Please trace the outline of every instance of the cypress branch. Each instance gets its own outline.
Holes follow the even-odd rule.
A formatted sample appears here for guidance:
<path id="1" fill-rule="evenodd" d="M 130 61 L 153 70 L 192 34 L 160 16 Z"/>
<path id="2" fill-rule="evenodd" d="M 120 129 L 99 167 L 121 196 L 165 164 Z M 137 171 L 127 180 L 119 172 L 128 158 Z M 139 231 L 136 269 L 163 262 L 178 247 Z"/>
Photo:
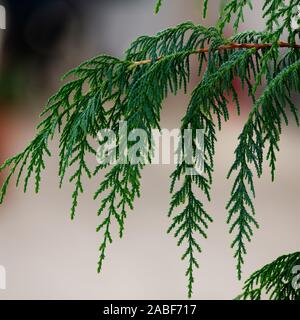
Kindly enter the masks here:
<path id="1" fill-rule="evenodd" d="M 270 48 L 274 45 L 270 43 L 231 43 L 226 45 L 222 45 L 217 48 L 218 51 L 226 50 L 241 49 L 251 49 L 253 48 L 257 50 L 261 50 L 263 49 Z M 295 44 L 291 44 L 281 41 L 278 42 L 278 47 L 283 48 L 290 48 L 299 49 L 300 45 Z M 146 60 L 136 61 L 132 62 L 137 66 L 151 63 L 154 61 L 151 59 L 144 59 Z M 207 53 L 209 52 L 210 48 L 202 48 L 189 53 L 191 54 L 190 55 L 196 54 Z M 165 58 L 161 56 L 155 59 L 158 61 Z"/>
<path id="2" fill-rule="evenodd" d="M 94 194 L 94 200 L 99 202 L 99 224 L 96 231 L 102 234 L 99 250 L 98 272 L 102 269 L 108 246 L 113 240 L 111 229 L 117 225 L 120 237 L 124 235 L 126 218 L 140 194 L 142 170 L 153 159 L 146 146 L 152 147 L 151 129 L 160 129 L 160 116 L 164 100 L 171 94 L 175 95 L 181 90 L 186 94 L 191 72 L 190 61 L 192 54 L 197 57 L 200 80 L 193 90 L 187 109 L 180 126 L 182 134 L 186 129 L 193 129 L 191 140 L 193 155 L 197 154 L 198 143 L 195 131 L 201 129 L 204 135 L 203 158 L 203 173 L 195 175 L 188 174 L 196 167 L 182 160 L 171 175 L 171 200 L 169 214 L 172 221 L 167 233 L 173 233 L 178 245 L 184 247 L 182 258 L 187 264 L 186 272 L 188 296 L 192 296 L 196 270 L 200 265 L 197 254 L 201 252 L 201 241 L 207 237 L 208 228 L 214 214 L 205 210 L 205 202 L 210 201 L 213 178 L 216 136 L 217 127 L 220 131 L 224 121 L 229 121 L 230 116 L 228 106 L 232 100 L 239 115 L 241 107 L 234 81 L 238 79 L 253 102 L 253 107 L 239 137 L 234 161 L 227 178 L 236 174 L 227 208 L 229 231 L 233 236 L 232 246 L 237 263 L 238 278 L 242 277 L 242 268 L 247 250 L 246 244 L 251 241 L 255 230 L 259 225 L 255 213 L 254 200 L 255 196 L 254 175 L 261 177 L 264 158 L 268 161 L 272 178 L 275 179 L 276 159 L 283 124 L 289 125 L 289 111 L 299 126 L 298 108 L 293 101 L 292 94 L 300 91 L 300 56 L 299 31 L 293 29 L 296 14 L 295 9 L 300 4 L 300 0 L 291 0 L 289 4 L 279 1 L 264 0 L 263 13 L 266 23 L 266 30 L 237 32 L 244 19 L 244 12 L 247 7 L 252 9 L 252 0 L 230 0 L 224 7 L 216 27 L 206 27 L 187 22 L 160 32 L 153 36 L 143 36 L 134 41 L 126 51 L 123 59 L 102 55 L 89 60 L 67 73 L 63 79 L 72 78 L 47 103 L 41 117 L 36 136 L 23 151 L 9 159 L 1 166 L 0 170 L 8 169 L 8 174 L 0 192 L 0 204 L 4 199 L 10 182 L 16 175 L 16 186 L 24 182 L 24 192 L 28 190 L 29 183 L 33 178 L 35 191 L 39 193 L 42 172 L 45 168 L 45 158 L 51 156 L 49 145 L 58 132 L 59 136 L 59 178 L 61 187 L 69 170 L 73 169 L 68 181 L 75 185 L 72 194 L 71 219 L 75 218 L 80 194 L 84 192 L 84 180 L 97 177 L 101 171 L 105 175 Z M 100 130 L 109 128 L 117 132 L 122 122 L 127 122 L 128 132 L 135 129 L 145 129 L 146 135 L 139 153 L 141 161 L 136 164 L 114 162 L 111 167 L 107 162 L 89 168 L 87 158 L 91 156 L 96 157 L 101 141 L 95 144 Z M 287 278 L 293 264 L 299 262 L 299 253 L 279 258 L 250 277 L 240 298 L 260 299 L 265 289 L 273 299 L 299 299 L 299 292 L 289 286 L 275 283 Z M 232 21 L 236 33 L 228 39 L 224 37 L 223 29 Z M 112 161 L 116 155 L 124 156 L 122 148 L 117 147 L 115 151 L 110 151 L 107 157 Z M 207 13 L 209 1 L 204 0 L 203 15 Z M 164 1 L 158 0 L 155 9 L 156 14 Z M 287 41 L 280 41 L 287 33 Z M 132 147 L 135 143 L 130 141 L 128 147 Z M 125 137 L 119 136 L 117 143 Z"/>
<path id="3" fill-rule="evenodd" d="M 300 300 L 300 290 L 295 286 L 299 286 L 299 277 L 297 274 L 295 267 L 300 265 L 300 252 L 290 254 L 285 255 L 278 258 L 274 261 L 268 264 L 252 274 L 245 282 L 242 294 L 241 294 L 236 298 L 240 300 L 260 300 L 266 297 L 272 300 Z"/>

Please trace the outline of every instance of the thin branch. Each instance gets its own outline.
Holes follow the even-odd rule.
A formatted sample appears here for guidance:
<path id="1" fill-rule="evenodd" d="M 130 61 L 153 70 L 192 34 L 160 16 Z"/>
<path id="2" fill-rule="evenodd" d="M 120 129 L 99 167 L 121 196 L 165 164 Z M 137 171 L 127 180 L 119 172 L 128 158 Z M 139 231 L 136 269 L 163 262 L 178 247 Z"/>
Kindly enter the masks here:
<path id="1" fill-rule="evenodd" d="M 255 48 L 259 50 L 267 48 L 271 48 L 274 44 L 268 43 L 261 44 L 255 43 L 231 43 L 231 44 L 219 46 L 217 50 L 221 51 L 222 50 L 244 49 L 250 49 Z M 278 46 L 282 48 L 289 48 L 300 49 L 300 45 L 294 44 L 290 44 L 286 42 L 278 41 Z M 135 61 L 134 64 L 136 66 L 147 64 L 153 62 L 153 60 L 151 59 L 145 59 L 147 60 Z M 190 54 L 198 54 L 205 53 L 209 52 L 209 48 L 202 48 L 191 52 Z M 163 59 L 163 56 L 156 58 L 156 61 Z"/>

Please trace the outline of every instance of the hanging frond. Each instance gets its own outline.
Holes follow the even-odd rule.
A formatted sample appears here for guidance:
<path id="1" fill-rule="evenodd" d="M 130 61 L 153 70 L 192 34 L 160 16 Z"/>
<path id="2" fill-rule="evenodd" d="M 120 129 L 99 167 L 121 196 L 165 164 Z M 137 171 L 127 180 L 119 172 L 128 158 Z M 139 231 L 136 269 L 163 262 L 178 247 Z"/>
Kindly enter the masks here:
<path id="1" fill-rule="evenodd" d="M 279 143 L 282 126 L 282 122 L 288 125 L 287 108 L 294 114 L 296 122 L 299 126 L 298 114 L 298 110 L 291 100 L 292 91 L 299 91 L 300 71 L 300 62 L 298 60 L 288 67 L 284 69 L 269 83 L 261 96 L 255 104 L 242 133 L 239 138 L 239 144 L 235 152 L 236 159 L 229 173 L 229 177 L 236 169 L 238 173 L 232 189 L 231 198 L 227 206 L 229 210 L 229 214 L 227 222 L 230 224 L 230 233 L 237 231 L 232 247 L 236 249 L 235 256 L 237 260 L 238 277 L 241 278 L 241 268 L 244 261 L 243 256 L 246 254 L 245 241 L 250 241 L 253 234 L 253 226 L 258 228 L 258 224 L 254 216 L 255 212 L 252 197 L 255 197 L 255 193 L 253 179 L 253 172 L 250 166 L 253 165 L 259 178 L 262 174 L 263 157 L 267 142 L 268 143 L 267 156 L 269 163 L 273 181 L 275 173 L 276 153 L 279 149 Z"/>

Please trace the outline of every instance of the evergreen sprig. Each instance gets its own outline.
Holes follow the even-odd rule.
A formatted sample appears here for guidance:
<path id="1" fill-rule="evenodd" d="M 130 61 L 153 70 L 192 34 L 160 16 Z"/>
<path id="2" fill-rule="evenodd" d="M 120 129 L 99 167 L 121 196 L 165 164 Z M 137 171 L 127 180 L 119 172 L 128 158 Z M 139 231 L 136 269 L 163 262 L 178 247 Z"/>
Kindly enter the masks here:
<path id="1" fill-rule="evenodd" d="M 30 179 L 34 177 L 36 193 L 40 190 L 41 177 L 46 157 L 50 155 L 49 142 L 59 133 L 59 175 L 61 187 L 68 172 L 72 170 L 69 181 L 75 185 L 72 195 L 71 218 L 74 219 L 80 195 L 84 190 L 84 180 L 93 178 L 104 172 L 104 177 L 94 194 L 94 199 L 99 202 L 99 225 L 96 230 L 102 233 L 98 270 L 101 271 L 109 243 L 113 242 L 112 231 L 115 224 L 118 228 L 120 237 L 123 236 L 127 212 L 133 209 L 135 199 L 140 196 L 140 183 L 143 167 L 153 159 L 146 146 L 154 147 L 151 137 L 151 129 L 160 129 L 160 115 L 164 99 L 170 94 L 177 94 L 181 89 L 186 94 L 191 72 L 190 61 L 192 55 L 197 57 L 200 80 L 193 90 L 187 110 L 181 124 L 182 133 L 187 129 L 193 129 L 192 141 L 193 155 L 197 154 L 198 144 L 196 130 L 202 130 L 204 134 L 203 154 L 203 173 L 191 174 L 196 167 L 185 160 L 179 163 L 171 176 L 171 201 L 169 215 L 172 220 L 168 233 L 173 233 L 179 246 L 184 246 L 182 259 L 187 261 L 188 296 L 192 297 L 195 268 L 199 267 L 198 254 L 201 250 L 201 239 L 207 238 L 207 230 L 213 214 L 206 211 L 205 202 L 211 200 L 210 192 L 213 181 L 216 129 L 222 130 L 222 123 L 229 120 L 228 105 L 232 100 L 239 115 L 241 107 L 235 84 L 237 79 L 253 101 L 253 107 L 240 135 L 234 162 L 228 176 L 236 175 L 227 208 L 229 212 L 227 221 L 234 238 L 232 244 L 237 262 L 237 275 L 241 279 L 247 242 L 251 241 L 254 231 L 258 227 L 253 200 L 255 196 L 254 175 L 262 176 L 264 157 L 268 160 L 273 180 L 275 176 L 276 156 L 283 124 L 288 125 L 288 113 L 292 114 L 299 126 L 298 109 L 292 98 L 293 92 L 300 92 L 299 31 L 291 27 L 300 0 L 291 0 L 289 4 L 279 1 L 265 0 L 263 6 L 266 30 L 238 32 L 239 25 L 244 21 L 245 8 L 252 8 L 252 0 L 232 0 L 226 2 L 216 27 L 206 27 L 187 22 L 160 32 L 153 36 L 143 36 L 134 41 L 125 53 L 124 59 L 103 55 L 85 62 L 63 77 L 71 79 L 48 101 L 37 129 L 37 135 L 22 152 L 6 161 L 0 168 L 10 170 L 0 192 L 0 203 L 2 203 L 12 177 L 16 174 L 16 185 L 20 185 L 24 173 L 24 191 L 27 191 Z M 126 123 L 128 132 L 137 129 L 145 129 L 146 137 L 138 153 L 140 162 L 133 164 L 116 161 L 111 167 L 106 162 L 92 167 L 87 158 L 97 156 L 97 139 L 99 147 L 103 143 L 98 136 L 99 130 L 108 128 L 118 132 L 122 123 Z M 271 297 L 281 299 L 297 298 L 299 294 L 275 284 L 290 265 L 288 256 L 279 259 L 256 273 L 247 281 L 243 298 L 261 298 L 262 290 L 272 291 Z M 110 151 L 107 157 L 113 160 L 118 156 L 127 158 L 128 154 L 120 146 L 124 136 L 119 136 L 117 149 Z M 231 38 L 225 38 L 223 30 L 232 21 L 235 32 Z M 203 15 L 206 16 L 209 0 L 204 0 Z M 157 14 L 163 2 L 159 0 L 154 8 Z M 137 141 L 129 141 L 129 147 L 133 147 Z M 254 283 L 260 283 L 259 288 L 254 289 Z M 280 41 L 287 34 L 287 42 Z"/>
<path id="2" fill-rule="evenodd" d="M 244 300 L 259 300 L 267 298 L 274 300 L 300 300 L 299 280 L 300 262 L 300 251 L 295 253 L 282 256 L 254 273 L 246 281 L 243 289 L 243 293 L 237 297 L 237 299 Z"/>

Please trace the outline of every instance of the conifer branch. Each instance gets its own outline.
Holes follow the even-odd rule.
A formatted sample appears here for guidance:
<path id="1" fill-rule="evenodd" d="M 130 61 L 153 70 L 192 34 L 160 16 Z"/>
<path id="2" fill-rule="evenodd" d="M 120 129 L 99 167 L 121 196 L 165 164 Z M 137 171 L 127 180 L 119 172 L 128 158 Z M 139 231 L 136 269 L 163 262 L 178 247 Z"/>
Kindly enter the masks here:
<path id="1" fill-rule="evenodd" d="M 255 215 L 254 200 L 255 195 L 254 174 L 261 178 L 264 158 L 268 161 L 273 181 L 275 176 L 276 160 L 283 124 L 289 125 L 289 111 L 299 126 L 299 109 L 291 98 L 294 92 L 300 92 L 300 57 L 299 30 L 294 30 L 291 23 L 295 17 L 295 7 L 300 4 L 300 0 L 291 0 L 288 5 L 279 0 L 264 0 L 263 13 L 266 19 L 266 30 L 237 32 L 239 25 L 244 19 L 244 11 L 246 7 L 252 8 L 252 0 L 229 0 L 225 6 L 217 25 L 209 28 L 189 22 L 164 30 L 153 36 L 143 36 L 134 41 L 125 53 L 124 59 L 101 55 L 83 63 L 63 77 L 73 77 L 48 102 L 41 117 L 36 136 L 23 151 L 9 159 L 1 166 L 0 170 L 8 169 L 8 175 L 0 191 L 0 204 L 4 200 L 9 184 L 15 174 L 17 187 L 24 179 L 24 193 L 28 190 L 29 182 L 33 177 L 35 191 L 39 193 L 42 173 L 46 166 L 45 158 L 51 156 L 49 145 L 55 135 L 59 133 L 59 178 L 61 187 L 69 170 L 73 169 L 68 182 L 75 184 L 72 194 L 71 219 L 75 218 L 80 194 L 84 192 L 84 180 L 97 177 L 101 171 L 105 175 L 94 194 L 94 200 L 99 201 L 97 232 L 102 233 L 99 251 L 98 272 L 102 269 L 108 246 L 113 241 L 112 228 L 117 225 L 120 237 L 124 235 L 126 217 L 140 194 L 141 175 L 146 163 L 152 161 L 147 146 L 153 147 L 152 129 L 160 129 L 160 116 L 164 100 L 170 93 L 175 95 L 181 90 L 186 94 L 191 72 L 190 60 L 192 55 L 196 55 L 200 80 L 193 90 L 189 104 L 180 126 L 182 134 L 186 129 L 192 129 L 193 133 L 191 140 L 193 155 L 197 154 L 198 143 L 195 131 L 202 129 L 204 138 L 203 153 L 203 172 L 195 175 L 190 173 L 197 166 L 186 161 L 179 163 L 171 176 L 171 199 L 169 215 L 172 220 L 167 233 L 173 233 L 178 245 L 184 247 L 182 258 L 187 264 L 186 272 L 188 296 L 193 296 L 194 270 L 200 266 L 197 255 L 201 250 L 201 241 L 207 237 L 208 226 L 213 220 L 213 214 L 206 211 L 205 202 L 210 201 L 214 167 L 216 132 L 230 116 L 228 105 L 231 99 L 240 115 L 239 95 L 234 83 L 238 79 L 254 104 L 239 138 L 234 161 L 227 178 L 236 174 L 227 208 L 229 231 L 234 237 L 232 245 L 237 263 L 238 279 L 242 274 L 242 268 L 247 250 L 246 243 L 251 241 L 255 230 L 259 225 Z M 298 262 L 299 253 L 279 258 L 250 277 L 246 284 L 241 298 L 259 299 L 264 289 L 271 294 L 271 298 L 282 299 L 294 299 L 299 297 L 299 292 L 292 291 L 290 287 L 275 283 L 285 277 L 291 266 L 290 262 Z M 103 142 L 98 140 L 98 132 L 103 129 L 119 130 L 122 122 L 127 122 L 128 132 L 137 129 L 143 129 L 146 135 L 141 141 L 139 152 L 140 162 L 135 164 L 114 162 L 115 155 L 124 156 L 124 151 L 119 145 L 107 155 L 108 163 L 101 163 L 92 167 L 88 165 L 87 156 L 96 157 Z M 236 32 L 229 40 L 224 37 L 223 28 L 232 21 Z M 209 0 L 205 0 L 203 14 L 207 13 Z M 155 11 L 159 11 L 163 1 L 158 0 Z M 131 140 L 126 147 L 132 147 L 136 144 Z M 286 42 L 280 41 L 287 34 Z M 125 137 L 119 136 L 117 143 Z"/>
<path id="2" fill-rule="evenodd" d="M 216 50 L 221 51 L 225 50 L 246 49 L 253 49 L 260 50 L 268 48 L 270 48 L 275 44 L 269 43 L 260 43 L 262 44 L 256 43 L 232 43 L 228 44 L 219 46 Z M 281 41 L 278 42 L 278 47 L 283 48 L 287 48 L 300 49 L 300 45 L 296 44 L 291 44 Z M 195 50 L 191 52 L 190 51 L 190 55 L 197 54 L 208 53 L 210 49 L 208 46 L 207 48 L 203 48 Z M 135 61 L 132 63 L 136 66 L 152 63 L 154 61 L 151 59 L 147 59 L 139 61 Z M 156 62 L 164 58 L 163 56 L 156 58 Z"/>
<path id="3" fill-rule="evenodd" d="M 265 298 L 265 296 L 272 300 L 300 300 L 299 280 L 300 252 L 296 252 L 291 254 L 285 255 L 278 258 L 274 261 L 268 264 L 252 274 L 245 282 L 243 289 L 243 293 L 236 298 L 239 300 L 260 300 Z"/>

